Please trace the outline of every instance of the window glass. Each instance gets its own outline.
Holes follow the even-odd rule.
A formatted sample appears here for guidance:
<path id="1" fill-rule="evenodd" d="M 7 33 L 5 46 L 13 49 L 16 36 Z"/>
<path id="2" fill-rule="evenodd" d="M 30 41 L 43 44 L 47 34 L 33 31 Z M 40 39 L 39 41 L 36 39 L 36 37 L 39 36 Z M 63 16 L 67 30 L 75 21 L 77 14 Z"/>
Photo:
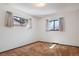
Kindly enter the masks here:
<path id="1" fill-rule="evenodd" d="M 51 20 L 48 24 L 49 30 L 54 30 L 54 22 L 52 21 Z"/>
<path id="2" fill-rule="evenodd" d="M 48 22 L 48 27 L 49 31 L 58 31 L 59 29 L 59 20 L 51 20 L 49 21 Z"/>
<path id="3" fill-rule="evenodd" d="M 59 21 L 57 21 L 59 20 L 55 21 L 55 30 L 59 30 Z"/>

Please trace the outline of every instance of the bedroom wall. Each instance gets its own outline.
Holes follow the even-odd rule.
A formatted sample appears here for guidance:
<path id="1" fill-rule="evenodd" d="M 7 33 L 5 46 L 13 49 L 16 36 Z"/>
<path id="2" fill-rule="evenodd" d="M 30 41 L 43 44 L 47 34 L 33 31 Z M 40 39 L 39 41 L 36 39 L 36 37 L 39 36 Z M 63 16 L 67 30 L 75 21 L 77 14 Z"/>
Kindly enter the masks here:
<path id="1" fill-rule="evenodd" d="M 78 28 L 77 30 L 78 32 L 77 31 L 78 34 L 78 45 L 79 43 L 79 9 L 77 12 L 78 23 L 77 21 Z"/>
<path id="2" fill-rule="evenodd" d="M 22 46 L 23 45 L 27 44 L 38 41 L 37 39 L 36 41 L 37 29 L 36 31 L 37 24 L 36 26 L 37 22 L 37 19 L 31 16 L 30 16 L 27 14 L 19 10 L 12 8 L 8 6 L 6 7 L 2 7 L 1 5 L 0 10 L 0 52 L 4 51 L 18 47 Z M 28 29 L 25 27 L 13 27 L 9 28 L 4 26 L 5 14 L 5 13 L 8 9 L 9 11 L 13 12 L 14 15 L 21 16 L 25 18 L 32 18 L 32 29 Z"/>
<path id="3" fill-rule="evenodd" d="M 30 16 L 28 16 L 30 15 L 26 13 L 21 11 L 22 10 L 15 9 L 9 6 L 5 6 L 5 7 L 0 5 L 0 52 L 4 51 L 18 47 L 23 46 L 23 45 L 38 41 L 41 41 L 54 42 L 58 43 L 71 45 L 75 46 L 79 46 L 79 33 L 78 29 L 79 31 L 79 25 L 78 27 L 79 23 L 79 10 L 75 11 L 71 11 L 67 12 L 58 13 L 51 15 L 49 15 L 43 18 L 38 18 Z M 30 18 L 28 17 L 32 18 L 32 29 L 28 29 L 25 27 L 15 27 L 9 28 L 4 26 L 5 14 L 5 13 L 7 10 L 13 12 L 14 15 L 21 16 L 25 18 Z M 46 25 L 46 19 L 54 18 L 56 17 L 64 17 L 65 26 L 65 30 L 62 32 L 56 31 L 46 32 L 46 27 L 45 29 Z"/>
<path id="4" fill-rule="evenodd" d="M 38 40 L 50 42 L 54 42 L 64 44 L 76 46 L 79 46 L 79 37 L 78 39 L 79 35 L 78 33 L 79 31 L 78 32 L 79 25 L 78 27 L 79 23 L 79 19 L 78 18 L 79 16 L 77 15 L 78 11 L 67 11 L 69 12 L 64 12 L 58 13 L 51 15 L 45 17 L 40 20 L 39 22 L 40 26 L 39 24 L 40 29 L 39 36 L 41 35 L 41 38 Z M 57 18 L 58 17 L 64 17 L 64 22 L 65 22 L 64 26 L 65 24 L 64 28 L 65 27 L 63 32 L 58 31 L 54 31 L 46 32 L 46 20 L 52 18 Z"/>

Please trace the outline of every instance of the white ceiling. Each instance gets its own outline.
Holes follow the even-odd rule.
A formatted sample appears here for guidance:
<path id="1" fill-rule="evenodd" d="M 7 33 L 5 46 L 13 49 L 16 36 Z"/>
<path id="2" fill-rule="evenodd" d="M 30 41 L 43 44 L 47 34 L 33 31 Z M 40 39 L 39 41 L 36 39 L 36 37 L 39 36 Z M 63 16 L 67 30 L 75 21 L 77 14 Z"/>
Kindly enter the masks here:
<path id="1" fill-rule="evenodd" d="M 34 3 L 9 3 L 6 5 L 10 5 L 10 6 L 25 12 L 31 15 L 36 16 L 43 16 L 52 14 L 58 12 L 64 11 L 68 11 L 71 10 L 69 11 L 79 9 L 79 4 L 77 3 L 46 3 L 48 4 L 44 7 L 40 7 L 40 8 L 34 6 Z"/>

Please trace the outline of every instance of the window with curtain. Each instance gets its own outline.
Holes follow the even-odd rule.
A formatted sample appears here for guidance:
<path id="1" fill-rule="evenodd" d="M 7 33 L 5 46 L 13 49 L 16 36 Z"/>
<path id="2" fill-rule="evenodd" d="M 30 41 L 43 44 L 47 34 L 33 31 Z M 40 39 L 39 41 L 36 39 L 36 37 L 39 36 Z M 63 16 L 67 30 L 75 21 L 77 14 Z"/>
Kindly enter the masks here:
<path id="1" fill-rule="evenodd" d="M 47 25 L 47 30 L 50 31 L 63 31 L 63 18 L 58 18 L 60 19 L 55 19 L 47 20 L 47 24 L 46 27 Z"/>
<path id="2" fill-rule="evenodd" d="M 5 15 L 6 13 L 5 18 L 5 26 L 10 27 L 16 26 L 20 26 L 30 28 L 32 28 L 32 19 L 30 18 L 27 19 L 22 17 L 13 15 L 13 13 L 9 11 L 6 11 Z"/>

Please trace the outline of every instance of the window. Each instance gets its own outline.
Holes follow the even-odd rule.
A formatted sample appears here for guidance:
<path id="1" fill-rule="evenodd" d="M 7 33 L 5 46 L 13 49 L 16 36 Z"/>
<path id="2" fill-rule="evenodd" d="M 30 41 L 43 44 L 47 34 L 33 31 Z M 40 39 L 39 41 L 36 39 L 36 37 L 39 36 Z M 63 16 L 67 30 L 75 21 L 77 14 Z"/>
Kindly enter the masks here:
<path id="1" fill-rule="evenodd" d="M 48 27 L 49 31 L 59 31 L 59 20 L 50 20 L 48 23 Z"/>
<path id="2" fill-rule="evenodd" d="M 14 23 L 14 25 L 18 25 L 17 26 L 21 25 L 22 26 L 27 24 L 28 22 L 28 20 L 21 17 L 15 16 L 13 17 Z"/>
<path id="3" fill-rule="evenodd" d="M 28 29 L 32 28 L 32 18 L 29 18 L 27 19 L 20 16 L 14 16 L 12 12 L 6 11 L 5 22 L 5 26 L 9 27 L 20 26 L 30 28 Z"/>
<path id="4" fill-rule="evenodd" d="M 47 20 L 46 26 L 46 30 L 49 31 L 63 31 L 63 26 L 64 28 L 63 23 L 64 22 L 63 19 L 65 18 L 62 17 L 57 19 L 51 20 Z"/>

